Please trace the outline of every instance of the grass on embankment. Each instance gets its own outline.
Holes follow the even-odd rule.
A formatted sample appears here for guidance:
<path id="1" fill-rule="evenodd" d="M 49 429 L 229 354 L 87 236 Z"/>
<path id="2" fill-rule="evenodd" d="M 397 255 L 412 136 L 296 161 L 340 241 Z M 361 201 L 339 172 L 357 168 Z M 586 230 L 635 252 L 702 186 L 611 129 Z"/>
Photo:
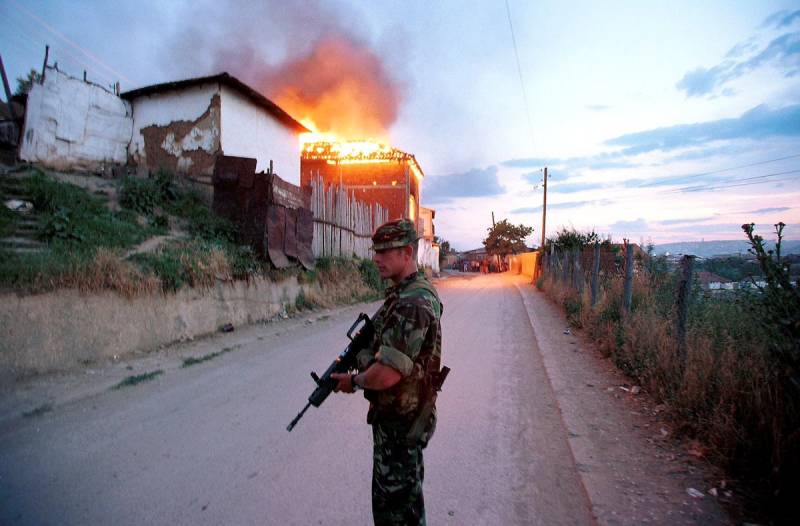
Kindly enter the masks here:
<path id="1" fill-rule="evenodd" d="M 127 297 L 163 292 L 168 293 L 187 287 L 210 287 L 218 281 L 248 280 L 257 277 L 278 280 L 295 275 L 301 283 L 319 283 L 330 289 L 331 294 L 301 295 L 292 306 L 300 311 L 314 306 L 356 301 L 375 296 L 382 288 L 375 265 L 368 261 L 321 259 L 314 271 L 307 272 L 297 268 L 277 270 L 258 258 L 249 246 L 237 245 L 234 225 L 212 213 L 198 193 L 177 183 L 169 173 L 161 172 L 147 179 L 128 177 L 115 181 L 118 204 L 78 186 L 62 181 L 37 169 L 31 169 L 27 177 L 22 178 L 23 189 L 31 198 L 38 227 L 35 237 L 46 244 L 46 250 L 36 253 L 18 253 L 0 249 L 0 288 L 21 292 L 34 293 L 74 287 L 84 292 L 114 291 Z M 155 250 L 127 255 L 129 251 L 150 237 L 179 232 L 179 239 L 172 239 Z M 0 231 L 13 232 L 14 214 L 4 211 L 0 216 Z"/>

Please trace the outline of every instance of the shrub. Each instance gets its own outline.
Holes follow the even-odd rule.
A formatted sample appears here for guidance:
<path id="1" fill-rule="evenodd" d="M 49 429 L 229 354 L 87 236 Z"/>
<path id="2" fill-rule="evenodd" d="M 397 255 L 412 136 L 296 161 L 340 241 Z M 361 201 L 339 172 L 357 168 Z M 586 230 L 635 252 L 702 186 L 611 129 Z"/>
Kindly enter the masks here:
<path id="1" fill-rule="evenodd" d="M 377 265 L 371 259 L 363 259 L 357 264 L 362 278 L 366 285 L 378 292 L 382 292 L 385 288 L 384 282 L 381 278 Z"/>

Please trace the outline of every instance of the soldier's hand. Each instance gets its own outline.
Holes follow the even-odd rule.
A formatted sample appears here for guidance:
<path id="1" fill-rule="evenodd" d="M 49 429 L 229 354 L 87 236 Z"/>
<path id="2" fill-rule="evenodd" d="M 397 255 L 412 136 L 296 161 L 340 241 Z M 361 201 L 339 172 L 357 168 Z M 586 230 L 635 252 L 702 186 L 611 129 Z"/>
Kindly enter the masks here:
<path id="1" fill-rule="evenodd" d="M 334 390 L 336 392 L 353 393 L 354 391 L 353 386 L 351 380 L 351 375 L 346 373 L 332 373 L 330 377 L 338 382 L 338 383 Z"/>

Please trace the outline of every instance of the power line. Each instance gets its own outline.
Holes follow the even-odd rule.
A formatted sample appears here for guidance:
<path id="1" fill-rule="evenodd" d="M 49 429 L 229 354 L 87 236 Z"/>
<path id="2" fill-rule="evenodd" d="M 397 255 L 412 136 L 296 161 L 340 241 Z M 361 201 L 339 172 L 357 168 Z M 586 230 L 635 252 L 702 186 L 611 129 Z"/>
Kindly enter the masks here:
<path id="1" fill-rule="evenodd" d="M 800 154 L 792 154 L 792 155 L 776 158 L 761 161 L 737 166 L 705 172 L 703 172 L 674 176 L 675 179 L 680 178 L 711 175 L 739 169 L 767 164 L 783 160 L 791 159 L 800 157 Z"/>
<path id="2" fill-rule="evenodd" d="M 724 184 L 709 186 L 704 186 L 700 185 L 662 191 L 647 192 L 645 195 L 628 195 L 621 197 L 615 197 L 587 200 L 585 204 L 604 201 L 609 204 L 616 203 L 622 203 L 632 201 L 640 201 L 644 199 L 678 193 L 710 191 L 735 187 L 763 184 L 770 184 L 778 182 L 793 180 L 797 180 L 797 177 L 785 177 L 778 179 L 771 179 L 769 178 L 799 173 L 800 169 L 796 169 L 783 172 L 779 172 L 738 179 L 731 182 L 734 184 Z"/>
<path id="3" fill-rule="evenodd" d="M 523 77 L 521 67 L 517 45 L 508 0 L 505 0 L 505 3 L 507 14 L 512 40 L 515 55 L 518 74 L 522 92 L 525 110 L 532 148 L 535 146 L 533 129 L 529 106 Z"/>
<path id="4" fill-rule="evenodd" d="M 774 180 L 768 181 L 757 181 L 753 182 L 753 180 L 762 179 L 797 173 L 800 173 L 800 169 L 786 171 L 738 179 L 731 181 L 733 183 L 738 183 L 741 181 L 752 181 L 746 183 L 736 184 L 714 185 L 700 185 L 693 187 L 688 187 L 676 190 L 679 192 L 694 192 L 719 189 L 732 187 L 745 186 L 754 184 L 769 183 L 774 182 Z M 784 179 L 786 180 L 795 179 L 790 177 Z M 676 191 L 668 192 L 669 193 L 673 193 Z"/>
<path id="5" fill-rule="evenodd" d="M 22 6 L 15 0 L 9 0 L 17 9 L 35 21 L 49 32 L 57 37 L 86 56 L 93 62 L 102 68 L 116 76 L 118 78 L 125 81 L 130 84 L 134 84 L 132 81 L 106 64 L 100 59 L 61 33 L 31 12 Z"/>

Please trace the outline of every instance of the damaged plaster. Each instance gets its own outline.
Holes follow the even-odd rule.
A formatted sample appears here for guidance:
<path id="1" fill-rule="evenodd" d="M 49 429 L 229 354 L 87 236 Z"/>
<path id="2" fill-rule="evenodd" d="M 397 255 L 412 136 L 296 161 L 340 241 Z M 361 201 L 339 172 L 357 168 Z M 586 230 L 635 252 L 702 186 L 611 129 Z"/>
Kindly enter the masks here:
<path id="1" fill-rule="evenodd" d="M 220 94 L 214 94 L 205 112 L 194 120 L 177 120 L 165 125 L 154 124 L 140 129 L 144 144 L 137 163 L 151 170 L 165 169 L 175 173 L 190 174 L 202 182 L 209 184 L 217 154 L 220 149 Z"/>

